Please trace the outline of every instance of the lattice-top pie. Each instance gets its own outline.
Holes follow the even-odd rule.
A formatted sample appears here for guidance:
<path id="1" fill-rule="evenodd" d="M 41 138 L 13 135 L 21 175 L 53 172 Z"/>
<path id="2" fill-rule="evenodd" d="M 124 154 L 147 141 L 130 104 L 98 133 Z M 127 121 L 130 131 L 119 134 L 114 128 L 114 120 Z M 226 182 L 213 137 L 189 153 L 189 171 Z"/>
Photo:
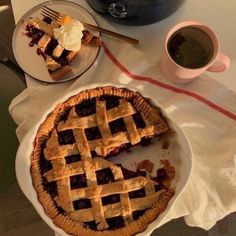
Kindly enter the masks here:
<path id="1" fill-rule="evenodd" d="M 79 52 L 79 50 L 74 51 L 65 49 L 58 41 L 54 36 L 54 30 L 60 27 L 61 25 L 47 17 L 41 19 L 37 17 L 32 17 L 26 20 L 25 25 L 26 35 L 32 39 L 28 46 L 33 47 L 36 43 L 37 47 L 37 54 L 43 56 L 46 66 L 50 75 L 53 80 L 60 80 L 65 75 L 72 71 L 71 62 L 75 59 Z M 82 44 L 87 45 L 94 46 L 98 47 L 101 43 L 100 37 L 94 36 L 90 31 L 83 29 L 83 36 L 81 40 Z"/>
<path id="2" fill-rule="evenodd" d="M 175 169 L 167 161 L 163 161 L 163 168 L 159 169 L 155 178 L 149 178 L 143 170 L 132 171 L 110 161 L 109 157 L 116 155 L 122 151 L 128 150 L 135 145 L 140 144 L 147 146 L 152 138 L 168 131 L 168 125 L 158 109 L 152 106 L 139 94 L 123 88 L 101 87 L 84 91 L 70 98 L 63 103 L 57 105 L 53 111 L 39 127 L 34 143 L 34 147 L 31 157 L 31 173 L 34 185 L 40 202 L 43 206 L 46 213 L 56 225 L 73 235 L 133 235 L 144 230 L 166 207 L 174 192 L 170 187 L 171 180 L 175 177 Z"/>

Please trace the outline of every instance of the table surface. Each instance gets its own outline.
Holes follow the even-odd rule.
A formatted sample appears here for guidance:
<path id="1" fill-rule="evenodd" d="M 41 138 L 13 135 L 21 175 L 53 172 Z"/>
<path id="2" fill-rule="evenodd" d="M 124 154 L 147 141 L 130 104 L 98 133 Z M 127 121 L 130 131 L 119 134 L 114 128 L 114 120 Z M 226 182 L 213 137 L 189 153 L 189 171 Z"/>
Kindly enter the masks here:
<path id="1" fill-rule="evenodd" d="M 210 26 L 217 34 L 221 45 L 221 51 L 228 55 L 231 60 L 231 66 L 227 71 L 220 73 L 205 72 L 206 74 L 235 91 L 236 93 L 236 82 L 235 78 L 236 72 L 236 26 L 235 28 L 236 20 L 236 0 L 208 0 L 206 1 L 186 0 L 182 6 L 175 14 L 164 20 L 151 25 L 135 27 L 113 24 L 114 27 L 121 33 L 129 35 L 140 40 L 140 50 L 147 55 L 150 64 L 157 64 L 160 58 L 160 54 L 162 50 L 164 38 L 169 29 L 174 25 L 185 20 L 197 20 Z M 16 23 L 22 16 L 22 15 L 34 6 L 45 1 L 46 0 L 11 0 L 14 17 Z M 26 76 L 28 87 L 41 85 L 42 84 L 38 81 Z M 77 0 L 70 0 L 79 3 L 86 0 L 75 1 Z"/>
<path id="2" fill-rule="evenodd" d="M 235 25 L 236 21 L 236 0 L 210 0 L 204 1 L 186 0 L 180 9 L 174 14 L 168 18 L 157 23 L 145 26 L 128 26 L 113 24 L 117 30 L 121 33 L 129 35 L 139 39 L 141 43 L 140 49 L 147 55 L 150 62 L 152 64 L 158 63 L 163 45 L 164 38 L 168 30 L 174 25 L 182 21 L 193 19 L 209 25 L 216 33 L 220 41 L 221 51 L 228 55 L 231 60 L 231 66 L 227 71 L 219 73 L 205 72 L 206 74 L 235 91 L 236 91 L 236 82 L 235 78 L 236 72 L 236 29 Z M 11 0 L 14 17 L 16 23 L 22 15 L 34 6 L 45 1 L 46 0 Z M 26 77 L 28 86 L 36 86 L 41 83 L 28 77 Z M 77 3 L 80 1 L 72 0 Z"/>

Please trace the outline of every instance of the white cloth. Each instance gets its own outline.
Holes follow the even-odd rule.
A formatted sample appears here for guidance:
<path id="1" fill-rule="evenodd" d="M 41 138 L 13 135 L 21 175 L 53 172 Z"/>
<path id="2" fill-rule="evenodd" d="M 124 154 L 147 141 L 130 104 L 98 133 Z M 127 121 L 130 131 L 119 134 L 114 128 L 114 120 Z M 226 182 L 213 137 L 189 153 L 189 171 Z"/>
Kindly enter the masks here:
<path id="1" fill-rule="evenodd" d="M 187 225 L 196 226 L 206 229 L 210 228 L 220 219 L 232 212 L 236 211 L 236 98 L 236 94 L 224 86 L 218 83 L 214 80 L 204 75 L 189 84 L 179 86 L 171 84 L 163 78 L 158 65 L 150 65 L 146 55 L 142 54 L 139 48 L 119 41 L 104 37 L 107 48 L 111 51 L 112 55 L 102 49 L 98 58 L 94 65 L 84 74 L 76 80 L 60 84 L 50 84 L 26 89 L 23 93 L 16 97 L 12 102 L 9 109 L 10 113 L 18 125 L 17 131 L 17 135 L 20 141 L 27 132 L 37 121 L 40 117 L 50 106 L 57 99 L 64 96 L 67 92 L 86 84 L 99 83 L 111 83 L 124 85 L 128 84 L 141 90 L 149 96 L 157 98 L 159 102 L 164 108 L 169 115 L 174 120 L 183 128 L 191 143 L 194 155 L 194 169 L 189 183 L 183 194 L 176 202 L 166 218 L 166 222 L 184 215 Z M 114 54 L 116 59 L 113 58 Z"/>

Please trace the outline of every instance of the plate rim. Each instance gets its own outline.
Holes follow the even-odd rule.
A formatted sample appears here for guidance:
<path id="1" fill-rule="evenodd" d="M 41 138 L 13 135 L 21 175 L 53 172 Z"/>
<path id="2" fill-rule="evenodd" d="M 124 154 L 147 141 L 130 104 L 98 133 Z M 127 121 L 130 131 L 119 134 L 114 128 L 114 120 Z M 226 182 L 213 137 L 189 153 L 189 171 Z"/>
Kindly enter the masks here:
<path id="1" fill-rule="evenodd" d="M 32 182 L 32 178 L 30 172 L 30 155 L 33 149 L 33 143 L 37 132 L 39 127 L 46 118 L 53 110 L 57 104 L 65 101 L 72 96 L 84 90 L 98 87 L 111 86 L 119 88 L 126 88 L 135 91 L 139 92 L 144 98 L 150 98 L 151 96 L 137 88 L 130 85 L 117 84 L 111 83 L 93 83 L 74 89 L 52 103 L 52 104 L 43 114 L 40 118 L 27 133 L 20 144 L 16 154 L 15 166 L 16 172 L 16 177 L 18 182 L 21 189 L 24 194 L 34 207 L 40 216 L 49 227 L 62 236 L 69 236 L 69 234 L 55 224 L 52 220 L 46 213 L 41 203 L 39 202 L 37 193 L 34 187 Z M 188 160 L 190 167 L 187 174 L 187 178 L 178 193 L 174 195 L 168 204 L 164 212 L 161 213 L 162 217 L 158 223 L 155 228 L 155 220 L 149 224 L 147 228 L 142 232 L 136 234 L 140 236 L 146 235 L 150 235 L 165 219 L 167 215 L 171 210 L 173 208 L 174 204 L 179 198 L 188 184 L 193 171 L 193 163 L 194 165 L 193 152 L 192 147 L 188 137 L 182 128 L 171 118 L 160 104 L 155 98 L 151 98 L 153 104 L 161 109 L 161 111 L 171 124 L 175 126 L 181 134 L 185 141 L 188 145 L 187 147 L 189 155 Z M 30 185 L 30 195 L 27 190 L 26 191 L 27 186 L 23 186 L 23 182 L 25 182 L 21 180 L 22 173 L 21 175 L 19 169 L 20 160 L 28 157 L 28 162 L 26 164 L 28 171 L 26 175 L 30 177 L 29 183 Z M 183 148 L 186 149 L 186 147 Z"/>
<path id="2" fill-rule="evenodd" d="M 101 50 L 101 46 L 98 46 L 98 49 L 96 54 L 93 60 L 89 66 L 83 71 L 73 76 L 69 79 L 60 80 L 56 81 L 48 81 L 42 80 L 31 75 L 27 72 L 26 72 L 24 68 L 20 66 L 20 64 L 15 55 L 15 49 L 14 42 L 14 38 L 16 38 L 16 31 L 20 26 L 22 24 L 22 20 L 27 17 L 25 16 L 29 14 L 32 12 L 45 4 L 47 4 L 54 3 L 52 4 L 61 3 L 66 3 L 74 5 L 78 7 L 78 6 L 87 12 L 93 19 L 97 26 L 99 26 L 98 22 L 96 20 L 93 16 L 86 8 L 81 5 L 71 1 L 59 0 L 55 1 L 49 0 L 36 5 L 23 14 L 17 22 L 15 26 L 11 41 L 13 42 L 11 44 L 14 57 L 17 63 L 21 68 L 25 74 L 31 78 L 36 80 L 37 81 L 46 83 L 50 84 L 59 83 L 64 83 L 73 80 L 80 77 L 85 73 L 93 66 L 95 62 L 98 58 L 99 54 Z M 100 37 L 101 37 L 101 33 L 99 32 L 98 32 Z"/>

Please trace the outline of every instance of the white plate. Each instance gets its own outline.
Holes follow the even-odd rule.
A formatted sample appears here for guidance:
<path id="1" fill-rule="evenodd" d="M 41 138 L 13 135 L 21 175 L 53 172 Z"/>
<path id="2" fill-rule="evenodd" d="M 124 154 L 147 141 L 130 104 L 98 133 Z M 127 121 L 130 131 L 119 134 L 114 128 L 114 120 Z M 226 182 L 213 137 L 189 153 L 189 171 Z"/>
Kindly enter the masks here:
<path id="1" fill-rule="evenodd" d="M 138 163 L 140 160 L 149 159 L 155 164 L 155 171 L 160 165 L 160 160 L 169 152 L 168 160 L 176 167 L 176 177 L 172 184 L 176 187 L 176 193 L 169 203 L 165 211 L 154 221 L 148 226 L 146 230 L 138 235 L 142 236 L 150 235 L 153 231 L 153 230 L 161 225 L 165 217 L 183 191 L 191 175 L 193 162 L 192 150 L 189 141 L 181 128 L 172 120 L 167 115 L 154 98 L 151 99 L 153 104 L 160 108 L 165 118 L 167 118 L 168 122 L 175 134 L 171 139 L 168 151 L 163 151 L 161 143 L 157 138 L 153 145 L 146 148 L 144 147 L 134 147 L 131 153 L 124 152 L 111 159 L 112 161 L 121 163 L 125 167 L 132 169 L 136 169 L 134 163 Z M 63 102 L 72 96 L 86 89 L 110 85 L 117 87 L 125 87 L 112 84 L 94 84 L 77 89 L 71 92 L 61 99 L 55 102 L 51 108 L 47 111 L 46 111 L 37 124 L 24 138 L 17 152 L 16 161 L 16 174 L 19 185 L 26 196 L 31 202 L 44 221 L 56 232 L 60 235 L 64 236 L 68 235 L 61 229 L 57 227 L 45 213 L 42 206 L 39 202 L 34 187 L 33 188 L 30 172 L 30 157 L 33 147 L 33 142 L 40 124 L 45 120 L 47 116 L 55 107 L 59 103 Z M 137 91 L 143 96 L 147 98 L 148 94 L 144 94 L 140 91 Z M 126 88 L 135 91 L 136 89 L 126 85 Z"/>
<path id="2" fill-rule="evenodd" d="M 50 76 L 46 67 L 44 60 L 42 56 L 37 55 L 37 45 L 29 48 L 29 42 L 32 40 L 24 34 L 25 30 L 23 28 L 23 21 L 31 17 L 36 17 L 43 18 L 40 14 L 41 10 L 43 6 L 48 6 L 53 9 L 71 16 L 72 18 L 92 24 L 97 25 L 96 21 L 90 13 L 86 9 L 81 6 L 71 2 L 65 1 L 49 1 L 36 6 L 30 10 L 21 18 L 17 24 L 13 35 L 12 44 L 13 52 L 17 62 L 24 71 L 27 74 L 33 78 L 46 82 L 55 82 Z M 70 80 L 76 78 L 81 75 L 87 70 L 89 69 L 96 59 L 100 49 L 100 47 L 91 47 L 82 45 L 78 56 L 71 64 L 72 68 L 72 72 L 66 75 L 57 82 L 62 82 Z M 97 32 L 92 33 L 97 36 L 100 34 Z"/>

